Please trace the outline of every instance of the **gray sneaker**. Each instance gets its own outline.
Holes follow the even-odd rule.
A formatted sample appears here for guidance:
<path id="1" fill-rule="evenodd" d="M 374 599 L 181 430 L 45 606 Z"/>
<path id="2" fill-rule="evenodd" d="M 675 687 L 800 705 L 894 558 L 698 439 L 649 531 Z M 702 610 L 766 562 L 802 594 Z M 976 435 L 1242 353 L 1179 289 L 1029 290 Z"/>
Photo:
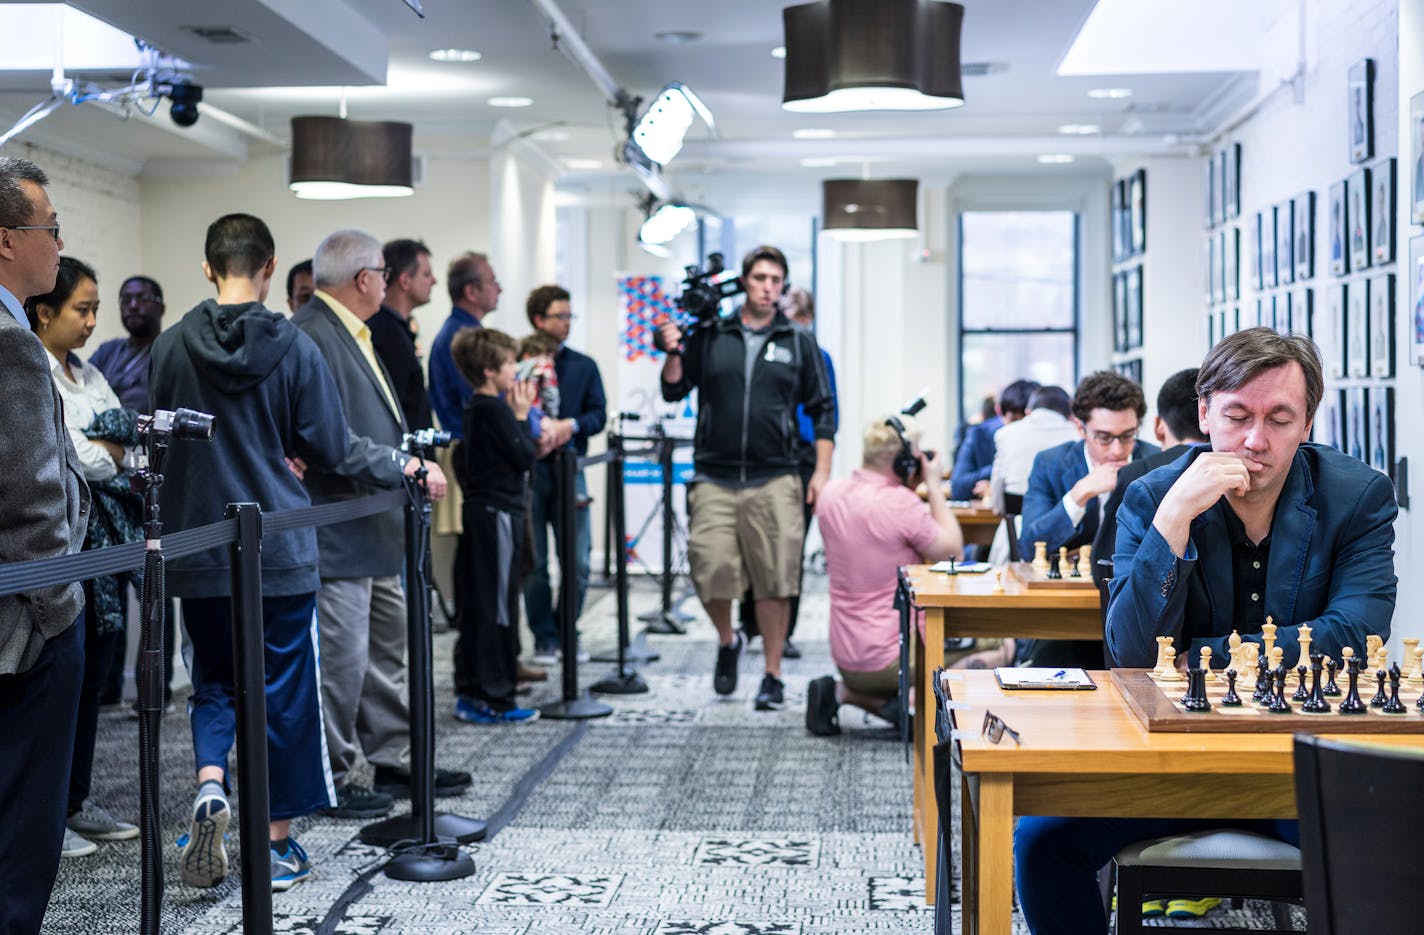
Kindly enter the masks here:
<path id="1" fill-rule="evenodd" d="M 66 858 L 74 858 L 88 856 L 98 851 L 98 845 L 84 838 L 68 828 L 64 832 L 61 857 Z"/>
<path id="2" fill-rule="evenodd" d="M 135 825 L 117 820 L 103 807 L 86 800 L 83 804 L 81 811 L 69 817 L 66 823 L 68 829 L 92 841 L 113 841 L 126 840 L 138 837 L 140 831 Z"/>
<path id="3" fill-rule="evenodd" d="M 204 792 L 200 790 L 194 805 L 189 835 L 182 836 L 177 843 L 181 850 L 181 879 L 187 885 L 199 888 L 215 887 L 227 874 L 228 862 L 223 838 L 232 815 L 228 801 L 222 792 Z"/>

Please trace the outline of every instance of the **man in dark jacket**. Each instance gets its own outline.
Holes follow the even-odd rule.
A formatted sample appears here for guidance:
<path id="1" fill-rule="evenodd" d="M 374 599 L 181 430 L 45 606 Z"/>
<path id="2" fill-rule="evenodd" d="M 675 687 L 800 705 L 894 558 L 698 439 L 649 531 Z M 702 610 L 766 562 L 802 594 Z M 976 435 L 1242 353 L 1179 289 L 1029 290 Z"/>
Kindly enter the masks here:
<path id="1" fill-rule="evenodd" d="M 429 250 L 421 241 L 399 238 L 383 245 L 383 256 L 387 282 L 384 302 L 367 322 L 376 354 L 386 370 L 410 431 L 432 428 L 433 424 L 431 404 L 416 344 L 416 334 L 412 324 L 414 310 L 428 303 L 436 280 L 431 267 Z"/>
<path id="2" fill-rule="evenodd" d="M 227 503 L 256 501 L 265 512 L 310 506 L 308 491 L 283 459 L 334 472 L 348 453 L 348 431 L 337 387 L 316 345 L 287 319 L 263 306 L 275 271 L 275 246 L 268 227 L 257 217 L 237 213 L 219 218 L 208 228 L 203 269 L 219 294 L 197 306 L 155 340 L 149 384 L 154 409 L 192 408 L 215 415 L 215 432 L 211 442 L 173 445 L 167 461 L 160 501 L 167 528 L 178 531 L 222 520 Z M 264 535 L 261 552 L 272 861 L 272 887 L 283 891 L 311 874 L 310 860 L 289 833 L 290 820 L 333 804 L 334 793 L 325 756 L 317 658 L 316 594 L 319 584 L 316 531 L 308 527 Z M 182 839 L 181 879 L 190 886 L 213 887 L 228 873 L 223 837 L 229 822 L 227 763 L 235 732 L 229 551 L 226 545 L 167 562 L 168 589 L 182 600 L 182 616 L 192 645 L 190 713 L 198 787 L 189 834 Z"/>
<path id="3" fill-rule="evenodd" d="M 803 537 L 802 502 L 814 503 L 829 477 L 834 435 L 835 408 L 820 350 L 811 332 L 794 327 L 778 308 L 788 270 L 784 255 L 774 247 L 757 247 L 742 260 L 742 280 L 747 296 L 745 304 L 730 317 L 698 323 L 683 344 L 683 331 L 671 320 L 659 329 L 659 345 L 668 351 L 662 370 L 662 396 L 670 403 L 698 390 L 698 412 L 694 452 L 695 474 L 689 492 L 689 562 L 698 594 L 720 637 L 713 689 L 725 696 L 735 691 L 742 637 L 732 629 L 731 602 L 742 597 L 750 574 L 759 627 L 763 636 L 765 673 L 755 700 L 757 710 L 774 710 L 784 706 L 784 687 L 779 675 L 788 618 L 788 598 L 798 593 L 799 557 Z M 815 425 L 816 466 L 803 494 L 798 472 L 796 405 L 801 404 Z"/>

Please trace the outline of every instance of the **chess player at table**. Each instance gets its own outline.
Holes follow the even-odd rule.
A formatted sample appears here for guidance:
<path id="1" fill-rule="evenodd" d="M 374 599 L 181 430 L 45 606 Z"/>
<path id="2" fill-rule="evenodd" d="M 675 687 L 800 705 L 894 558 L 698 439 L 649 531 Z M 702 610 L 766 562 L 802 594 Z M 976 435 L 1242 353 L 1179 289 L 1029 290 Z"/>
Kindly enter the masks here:
<path id="1" fill-rule="evenodd" d="M 1393 544 L 1397 509 L 1390 479 L 1335 449 L 1307 442 L 1324 389 L 1319 352 L 1309 338 L 1254 327 L 1227 337 L 1207 354 L 1196 382 L 1199 421 L 1211 440 L 1130 485 L 1121 506 L 1105 636 L 1110 661 L 1124 667 L 1152 667 L 1157 660 L 1157 636 L 1172 636 L 1181 656 L 1195 658 L 1204 645 L 1212 648 L 1215 665 L 1226 662 L 1231 631 L 1259 644 L 1266 616 L 1272 616 L 1288 667 L 1297 664 L 1299 626 L 1309 624 L 1316 649 L 1338 660 L 1345 645 L 1361 649 L 1372 634 L 1387 640 L 1396 597 Z M 1024 817 L 1015 831 L 1015 868 L 1024 914 L 1032 933 L 1103 933 L 1107 923 L 1095 876 L 1121 847 L 1136 841 L 1229 823 L 1211 820 Z M 1248 821 L 1236 825 L 1295 842 L 1296 822 Z"/>

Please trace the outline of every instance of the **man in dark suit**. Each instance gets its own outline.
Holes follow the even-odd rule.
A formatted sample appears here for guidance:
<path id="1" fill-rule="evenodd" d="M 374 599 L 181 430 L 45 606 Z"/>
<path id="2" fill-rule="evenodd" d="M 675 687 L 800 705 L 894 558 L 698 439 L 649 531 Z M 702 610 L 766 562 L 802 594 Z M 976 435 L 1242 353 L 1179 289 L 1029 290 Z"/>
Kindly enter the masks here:
<path id="1" fill-rule="evenodd" d="M 1116 514 L 1128 486 L 1136 479 L 1161 466 L 1169 464 L 1188 451 L 1192 445 L 1209 441 L 1198 426 L 1195 384 L 1199 368 L 1187 368 L 1174 374 L 1163 383 L 1156 401 L 1157 414 L 1154 418 L 1154 435 L 1164 450 L 1158 453 L 1130 463 L 1118 472 L 1116 485 L 1104 507 L 1100 525 L 1093 544 L 1093 574 L 1096 582 L 1104 573 L 1102 562 L 1110 563 L 1115 550 L 1117 527 Z"/>
<path id="2" fill-rule="evenodd" d="M 400 576 L 404 560 L 404 510 L 398 508 L 379 514 L 317 529 L 321 583 L 317 604 L 322 648 L 322 694 L 329 759 L 338 802 L 328 813 L 347 818 L 374 818 L 391 810 L 392 796 L 409 788 L 409 714 L 405 673 L 406 599 Z M 367 322 L 376 314 L 384 295 L 386 272 L 380 241 L 363 231 L 343 230 L 329 235 L 319 246 L 313 260 L 316 292 L 291 321 L 313 340 L 333 373 L 349 427 L 346 457 L 333 471 L 308 469 L 303 478 L 315 504 L 361 498 L 381 488 L 397 488 L 420 464 L 399 449 L 407 425 L 387 372 L 375 354 Z M 375 768 L 375 790 L 347 782 L 359 748 Z M 437 794 L 460 794 L 470 783 L 469 773 L 437 772 Z M 445 494 L 446 481 L 438 466 L 428 462 L 430 493 L 437 499 Z"/>
<path id="3" fill-rule="evenodd" d="M 0 439 L 6 451 L 0 482 L 0 564 L 79 553 L 87 528 L 89 492 L 63 421 L 62 403 L 51 378 L 49 356 L 29 327 L 22 304 L 30 297 L 47 293 L 55 286 L 61 242 L 56 212 L 45 190 L 47 174 L 26 159 L 0 156 L 0 400 Z M 38 934 L 58 868 L 66 815 L 66 800 L 83 665 L 82 587 L 77 582 L 0 598 L 0 802 L 8 803 L 0 833 L 0 933 Z"/>
<path id="4" fill-rule="evenodd" d="M 1390 478 L 1334 449 L 1307 442 L 1324 387 L 1319 353 L 1309 338 L 1254 327 L 1227 337 L 1206 355 L 1196 383 L 1199 423 L 1212 442 L 1132 483 L 1118 512 L 1119 531 L 1106 632 L 1109 656 L 1120 666 L 1152 667 L 1157 654 L 1156 636 L 1173 636 L 1180 664 L 1210 645 L 1218 666 L 1227 664 L 1230 633 L 1260 645 L 1265 616 L 1273 616 L 1285 666 L 1297 664 L 1299 628 L 1311 625 L 1314 649 L 1339 660 L 1344 645 L 1361 651 L 1370 633 L 1388 639 L 1397 590 L 1393 550 L 1397 506 Z M 1026 920 L 1033 933 L 1106 931 L 1107 923 L 1095 873 L 1122 847 L 1131 842 L 1221 826 L 1223 822 L 1168 817 L 1150 819 L 1022 817 L 1015 831 L 1016 880 Z M 1287 839 L 1297 836 L 1295 822 L 1240 821 L 1229 824 Z"/>

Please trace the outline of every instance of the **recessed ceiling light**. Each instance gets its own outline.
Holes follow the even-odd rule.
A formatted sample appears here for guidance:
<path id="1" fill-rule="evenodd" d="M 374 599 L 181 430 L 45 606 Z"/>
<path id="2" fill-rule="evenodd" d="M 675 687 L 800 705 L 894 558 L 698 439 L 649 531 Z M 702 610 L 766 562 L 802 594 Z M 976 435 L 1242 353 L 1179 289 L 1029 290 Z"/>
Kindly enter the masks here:
<path id="1" fill-rule="evenodd" d="M 786 48 L 783 46 L 778 46 L 771 49 L 770 53 L 772 57 L 779 59 L 785 59 L 786 55 Z"/>
<path id="2" fill-rule="evenodd" d="M 428 55 L 429 59 L 439 62 L 451 62 L 466 63 L 480 60 L 482 56 L 480 52 L 468 49 L 450 48 L 432 50 Z"/>
<path id="3" fill-rule="evenodd" d="M 803 128 L 794 130 L 792 136 L 797 139 L 827 139 L 835 137 L 836 134 L 834 130 L 825 128 Z"/>
<path id="4" fill-rule="evenodd" d="M 1037 157 L 1037 161 L 1042 164 L 1063 164 L 1075 162 L 1075 157 L 1070 154 L 1042 154 Z"/>
<path id="5" fill-rule="evenodd" d="M 498 96 L 489 98 L 486 103 L 490 106 L 504 108 L 519 108 L 531 106 L 534 100 L 528 97 L 520 96 Z"/>
<path id="6" fill-rule="evenodd" d="M 1131 97 L 1133 93 L 1131 89 L 1118 87 L 1116 88 L 1098 88 L 1090 89 L 1087 93 L 1090 98 L 1099 99 L 1122 99 Z"/>
<path id="7" fill-rule="evenodd" d="M 832 167 L 838 164 L 838 160 L 834 158 L 824 157 L 801 158 L 800 163 L 803 167 L 814 168 Z"/>
<path id="8" fill-rule="evenodd" d="M 603 167 L 602 161 L 596 159 L 578 158 L 571 158 L 563 160 L 563 165 L 570 170 L 595 170 Z"/>
<path id="9" fill-rule="evenodd" d="M 1058 133 L 1066 135 L 1093 135 L 1100 132 L 1100 126 L 1093 124 L 1065 124 L 1058 127 Z"/>
<path id="10" fill-rule="evenodd" d="M 655 38 L 665 43 L 675 45 L 689 44 L 698 41 L 703 38 L 703 34 L 699 32 L 683 30 L 671 30 L 655 33 Z"/>

